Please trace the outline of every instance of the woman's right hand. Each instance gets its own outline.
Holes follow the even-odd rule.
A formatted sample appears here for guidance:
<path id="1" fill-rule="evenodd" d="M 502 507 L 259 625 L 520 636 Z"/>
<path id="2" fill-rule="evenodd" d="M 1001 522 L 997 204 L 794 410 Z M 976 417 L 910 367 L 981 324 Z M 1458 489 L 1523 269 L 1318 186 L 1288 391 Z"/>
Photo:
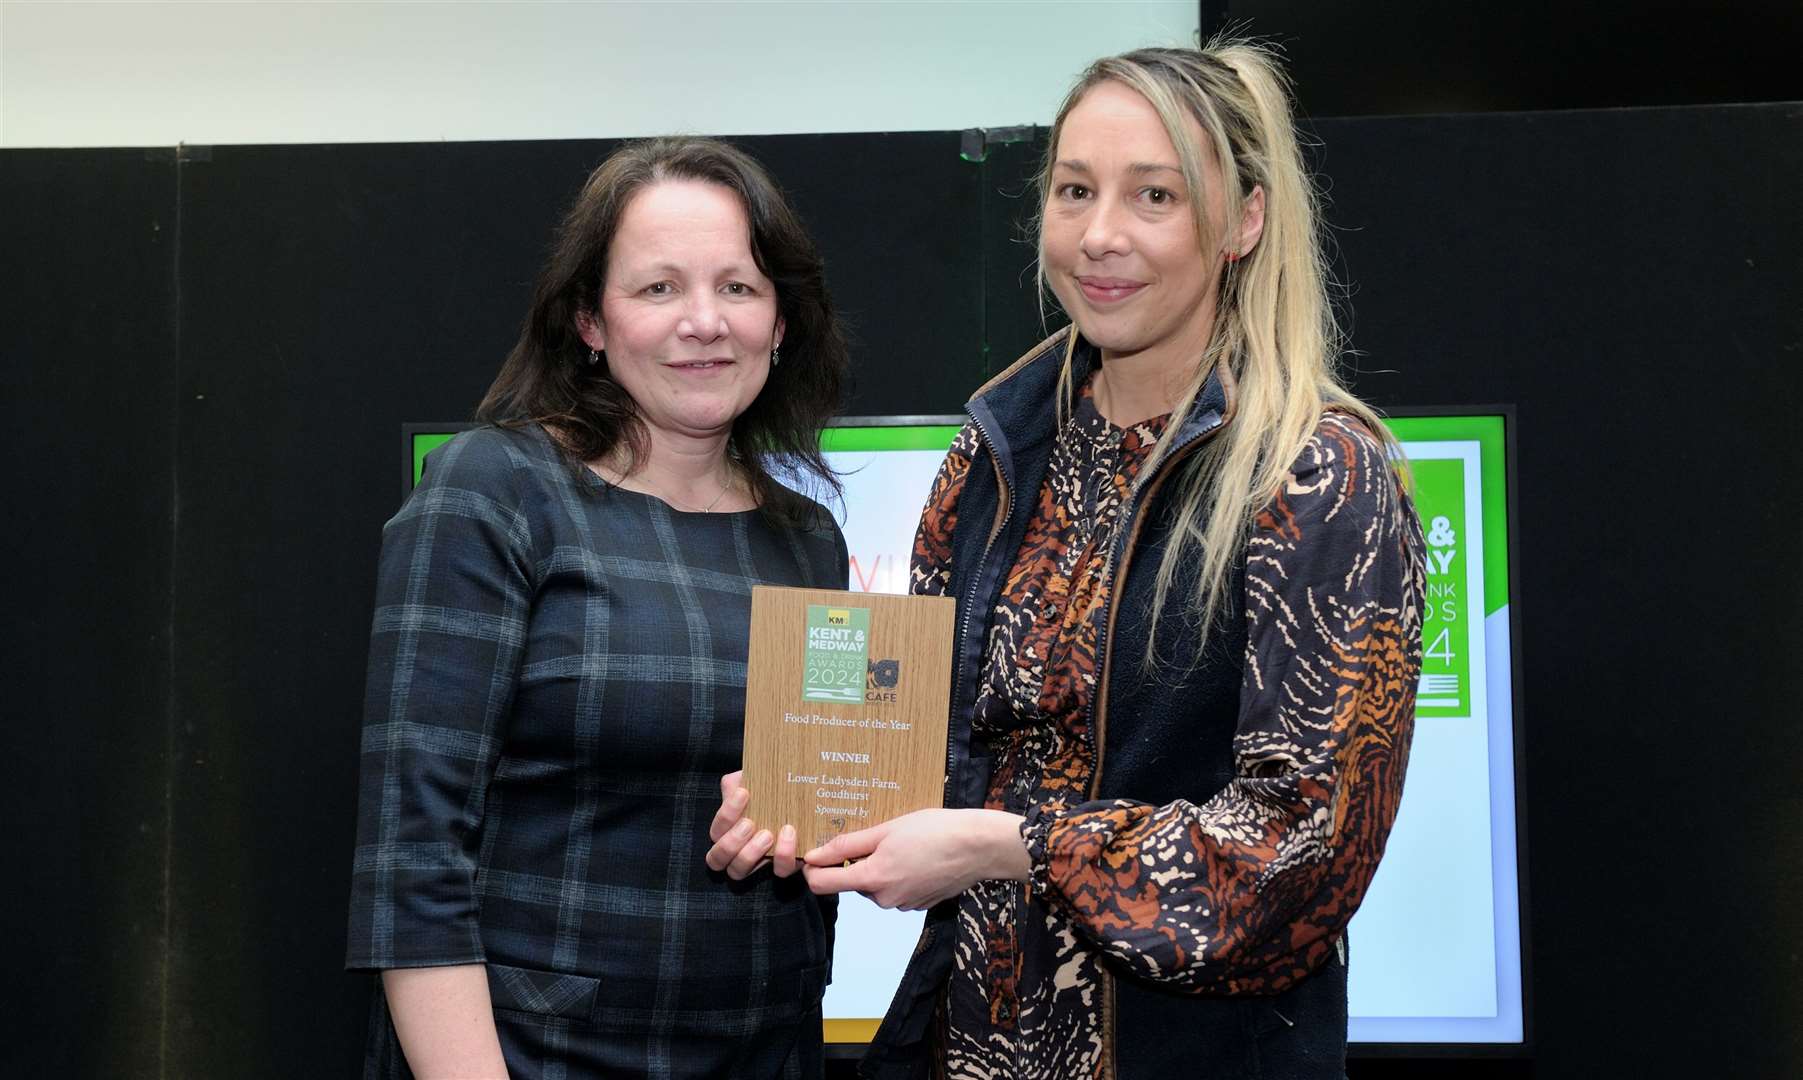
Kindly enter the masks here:
<path id="1" fill-rule="evenodd" d="M 721 782 L 722 802 L 710 825 L 710 839 L 714 842 L 705 856 L 706 865 L 712 870 L 723 871 L 734 880 L 742 880 L 759 869 L 768 854 L 776 877 L 789 877 L 800 867 L 796 856 L 797 836 L 793 826 L 785 824 L 775 837 L 768 829 L 759 830 L 751 819 L 742 817 L 750 799 L 750 791 L 742 785 L 743 770 L 723 775 Z"/>

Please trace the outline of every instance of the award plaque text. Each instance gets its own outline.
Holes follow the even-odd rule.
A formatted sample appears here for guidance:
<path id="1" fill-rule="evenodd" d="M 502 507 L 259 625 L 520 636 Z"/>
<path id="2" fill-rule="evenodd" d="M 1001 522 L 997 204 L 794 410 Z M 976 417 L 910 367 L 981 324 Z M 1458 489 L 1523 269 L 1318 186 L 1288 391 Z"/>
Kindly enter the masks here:
<path id="1" fill-rule="evenodd" d="M 744 736 L 744 782 L 753 794 L 746 815 L 774 833 L 786 822 L 797 828 L 799 853 L 843 833 L 865 828 L 918 809 L 943 805 L 955 602 L 947 598 L 758 586 L 753 589 Z"/>

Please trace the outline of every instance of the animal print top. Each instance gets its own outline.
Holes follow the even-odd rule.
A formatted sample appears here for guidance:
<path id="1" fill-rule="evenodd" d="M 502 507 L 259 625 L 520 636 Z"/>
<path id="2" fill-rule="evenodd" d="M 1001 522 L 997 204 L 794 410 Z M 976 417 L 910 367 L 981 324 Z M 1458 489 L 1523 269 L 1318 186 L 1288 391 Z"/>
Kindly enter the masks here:
<path id="1" fill-rule="evenodd" d="M 1112 1060 L 1103 1013 L 1102 956 L 1140 977 L 1175 989 L 1216 993 L 1276 993 L 1315 970 L 1333 952 L 1375 869 L 1402 790 L 1418 671 L 1424 547 L 1418 522 L 1376 441 L 1355 419 L 1329 412 L 1292 469 L 1292 479 L 1258 518 L 1246 551 L 1245 601 L 1248 638 L 1235 749 L 1238 777 L 1205 803 L 1085 802 L 1096 762 L 1088 708 L 1096 690 L 1096 650 L 1110 586 L 1108 558 L 1134 479 L 1162 429 L 1164 418 L 1120 429 L 1099 415 L 1085 386 L 1056 444 L 1029 528 L 993 612 L 972 737 L 987 740 L 995 763 L 985 806 L 1018 813 L 1033 866 L 1031 882 L 982 881 L 961 896 L 954 967 L 941 1012 L 946 1077 L 1106 1077 Z M 912 571 L 915 592 L 946 594 L 958 497 L 981 436 L 967 424 L 938 475 L 916 542 Z"/>

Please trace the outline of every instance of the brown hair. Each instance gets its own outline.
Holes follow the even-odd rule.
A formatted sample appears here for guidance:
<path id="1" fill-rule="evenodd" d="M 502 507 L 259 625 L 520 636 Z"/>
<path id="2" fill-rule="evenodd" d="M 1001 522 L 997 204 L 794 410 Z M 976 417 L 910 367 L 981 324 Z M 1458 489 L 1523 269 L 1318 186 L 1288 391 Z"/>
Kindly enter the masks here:
<path id="1" fill-rule="evenodd" d="M 558 227 L 551 256 L 541 272 L 518 340 L 478 408 L 476 419 L 504 427 L 538 422 L 553 431 L 574 468 L 625 447 L 629 472 L 639 466 L 647 444 L 634 400 L 602 364 L 592 365 L 577 326 L 578 314 L 596 316 L 611 243 L 630 200 L 644 188 L 665 180 L 695 180 L 726 187 L 740 198 L 750 223 L 750 250 L 759 270 L 774 284 L 784 331 L 780 365 L 773 366 L 761 393 L 733 423 L 728 448 L 765 512 L 781 523 L 809 525 L 803 507 L 771 473 L 809 479 L 815 491 L 837 497 L 841 486 L 819 450 L 818 431 L 838 410 L 849 364 L 848 342 L 824 284 L 824 263 L 812 240 L 778 186 L 752 157 L 724 142 L 707 138 L 667 137 L 628 143 L 595 169 Z"/>

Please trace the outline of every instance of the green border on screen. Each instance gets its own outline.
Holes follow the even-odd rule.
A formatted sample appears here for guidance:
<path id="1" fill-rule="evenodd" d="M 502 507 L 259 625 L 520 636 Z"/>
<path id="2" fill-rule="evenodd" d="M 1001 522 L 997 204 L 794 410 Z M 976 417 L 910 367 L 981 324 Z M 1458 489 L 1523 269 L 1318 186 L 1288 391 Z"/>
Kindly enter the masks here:
<path id="1" fill-rule="evenodd" d="M 949 449 L 960 428 L 955 425 L 847 426 L 826 428 L 821 431 L 820 446 L 823 452 L 892 451 L 901 450 L 930 450 L 942 453 Z"/>
<path id="2" fill-rule="evenodd" d="M 1504 417 L 1500 415 L 1470 415 L 1462 416 L 1386 417 L 1385 422 L 1401 442 L 1461 441 L 1478 443 L 1483 523 L 1485 615 L 1493 614 L 1509 602 L 1507 503 Z"/>

